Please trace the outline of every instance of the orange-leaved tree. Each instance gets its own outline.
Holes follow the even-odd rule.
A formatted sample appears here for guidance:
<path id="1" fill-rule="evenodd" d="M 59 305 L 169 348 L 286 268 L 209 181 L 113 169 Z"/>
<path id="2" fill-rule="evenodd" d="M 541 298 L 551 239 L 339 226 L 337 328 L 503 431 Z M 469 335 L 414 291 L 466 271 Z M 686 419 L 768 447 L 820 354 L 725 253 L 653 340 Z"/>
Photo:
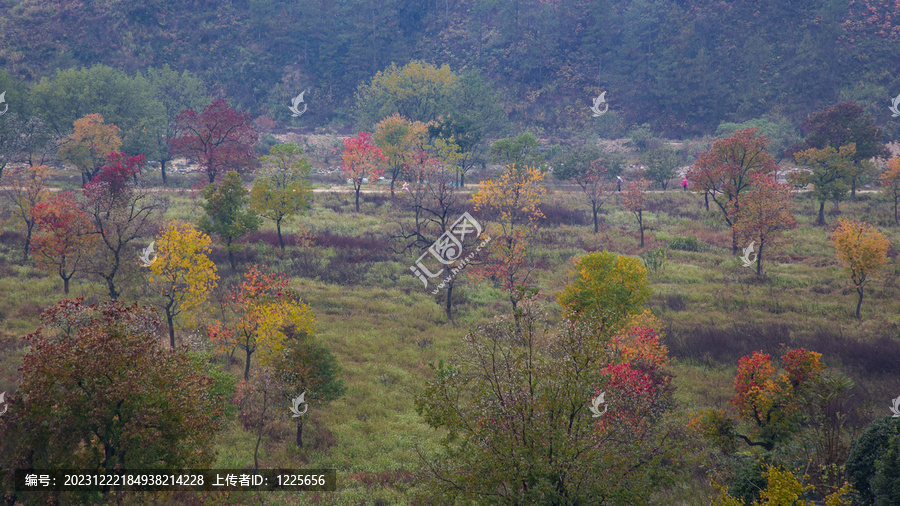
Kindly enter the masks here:
<path id="1" fill-rule="evenodd" d="M 860 310 L 866 284 L 888 261 L 887 252 L 890 246 L 890 240 L 873 226 L 864 222 L 840 218 L 831 238 L 832 244 L 835 248 L 837 258 L 849 275 L 852 284 L 858 295 L 858 299 L 855 316 L 860 319 Z"/>
<path id="2" fill-rule="evenodd" d="M 82 185 L 93 179 L 107 160 L 110 152 L 119 150 L 122 144 L 122 140 L 120 136 L 121 130 L 115 124 L 106 124 L 101 114 L 96 113 L 87 115 L 73 122 L 74 132 L 63 141 L 58 151 L 63 160 L 75 166 L 81 171 Z"/>
<path id="3" fill-rule="evenodd" d="M 756 174 L 774 175 L 777 167 L 773 157 L 767 150 L 769 139 L 758 134 L 759 129 L 754 127 L 737 131 L 729 138 L 716 140 L 708 151 L 703 152 L 693 166 L 686 174 L 694 192 L 707 194 L 714 201 L 721 211 L 726 222 L 731 228 L 734 224 L 734 211 L 739 210 L 741 203 L 741 194 L 748 189 L 751 183 L 751 175 Z M 732 253 L 738 253 L 737 238 L 732 234 Z M 733 201 L 734 206 L 728 205 Z"/>
<path id="4" fill-rule="evenodd" d="M 219 345 L 221 349 L 231 352 L 236 348 L 242 349 L 246 356 L 244 375 L 245 380 L 249 379 L 251 357 L 254 352 L 260 350 L 260 361 L 266 365 L 282 353 L 287 339 L 286 330 L 292 327 L 294 332 L 304 332 L 311 335 L 314 330 L 314 316 L 308 305 L 302 302 L 295 290 L 291 288 L 285 275 L 268 272 L 255 266 L 251 266 L 244 275 L 244 281 L 225 298 L 225 306 L 232 316 L 230 325 L 217 322 L 209 328 L 209 334 Z"/>
<path id="5" fill-rule="evenodd" d="M 18 168 L 6 172 L 0 182 L 3 196 L 13 205 L 12 209 L 15 221 L 21 223 L 25 231 L 25 239 L 23 251 L 23 263 L 27 260 L 36 223 L 31 211 L 39 203 L 45 201 L 50 193 L 45 184 L 50 175 L 50 168 L 44 165 L 31 166 Z"/>
<path id="6" fill-rule="evenodd" d="M 424 123 L 417 121 L 411 121 L 396 113 L 379 122 L 376 126 L 376 130 L 373 137 L 374 142 L 382 151 L 387 160 L 386 163 L 390 171 L 391 183 L 391 196 L 394 197 L 394 184 L 415 153 L 423 149 L 427 137 L 428 129 Z"/>
<path id="7" fill-rule="evenodd" d="M 175 347 L 175 318 L 184 313 L 188 323 L 193 323 L 197 312 L 207 301 L 210 293 L 216 286 L 218 277 L 215 264 L 207 256 L 211 251 L 211 240 L 208 235 L 198 230 L 190 223 L 170 220 L 157 237 L 155 243 L 158 257 L 150 266 L 149 280 L 154 292 L 161 297 L 160 306 L 166 314 L 171 349 Z"/>
<path id="8" fill-rule="evenodd" d="M 640 247 L 644 248 L 644 229 L 643 212 L 646 206 L 646 199 L 645 201 L 646 192 L 649 188 L 650 182 L 643 178 L 638 180 L 629 182 L 626 188 L 625 194 L 623 196 L 623 208 L 633 213 L 638 221 L 640 234 Z"/>
<path id="9" fill-rule="evenodd" d="M 376 146 L 371 133 L 366 132 L 360 132 L 354 137 L 347 138 L 343 142 L 342 162 L 341 169 L 345 177 L 349 179 L 354 186 L 356 211 L 359 212 L 359 197 L 362 184 L 368 180 L 373 181 L 382 175 L 384 170 L 382 166 L 389 161 L 380 148 Z"/>
<path id="10" fill-rule="evenodd" d="M 898 218 L 898 204 L 900 204 L 900 157 L 894 157 L 886 162 L 886 169 L 879 179 L 884 194 L 892 200 L 895 224 L 900 224 L 900 218 Z"/>
<path id="11" fill-rule="evenodd" d="M 780 233 L 797 225 L 791 207 L 791 190 L 789 186 L 780 183 L 769 175 L 754 175 L 752 184 L 741 201 L 741 207 L 733 209 L 734 221 L 734 231 L 738 239 L 743 242 L 752 241 L 758 244 L 756 263 L 756 273 L 757 277 L 761 276 L 763 250 L 765 246 L 771 245 Z"/>
<path id="12" fill-rule="evenodd" d="M 69 294 L 69 282 L 87 257 L 93 254 L 97 246 L 97 236 L 91 233 L 93 229 L 87 215 L 80 208 L 73 194 L 67 191 L 51 195 L 47 201 L 36 204 L 31 210 L 37 229 L 31 245 L 35 263 L 40 268 L 49 272 L 57 272 L 63 281 L 64 294 Z"/>
<path id="13" fill-rule="evenodd" d="M 729 403 L 736 411 L 736 419 L 721 408 L 703 412 L 693 423 L 703 431 L 704 435 L 728 452 L 734 451 L 736 439 L 743 440 L 748 446 L 759 446 L 770 452 L 777 445 L 787 442 L 800 427 L 803 417 L 804 398 L 809 395 L 825 367 L 821 361 L 821 354 L 800 348 L 787 351 L 781 358 L 782 373 L 777 375 L 777 369 L 768 353 L 756 352 L 739 360 L 737 373 L 734 383 L 734 395 Z M 739 422 L 744 422 L 747 434 L 739 432 Z"/>
<path id="14" fill-rule="evenodd" d="M 479 265 L 473 265 L 473 274 L 489 279 L 498 284 L 507 292 L 514 311 L 528 289 L 529 278 L 534 266 L 528 254 L 528 240 L 537 225 L 537 220 L 544 218 L 540 208 L 541 199 L 547 193 L 543 183 L 544 173 L 533 167 L 518 168 L 512 163 L 495 179 L 482 181 L 472 199 L 476 211 L 490 209 L 497 215 L 497 222 L 488 228 L 492 240 L 489 244 L 487 258 Z"/>

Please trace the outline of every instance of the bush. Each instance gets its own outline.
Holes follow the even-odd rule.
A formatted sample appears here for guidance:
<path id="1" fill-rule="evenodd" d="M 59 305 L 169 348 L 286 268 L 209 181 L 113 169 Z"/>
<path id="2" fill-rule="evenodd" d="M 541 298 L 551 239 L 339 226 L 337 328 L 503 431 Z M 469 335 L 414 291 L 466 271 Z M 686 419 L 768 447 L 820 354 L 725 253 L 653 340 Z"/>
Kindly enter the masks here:
<path id="1" fill-rule="evenodd" d="M 700 252 L 705 251 L 708 249 L 706 245 L 698 240 L 696 237 L 690 236 L 678 236 L 670 241 L 667 246 L 670 249 L 693 252 Z"/>
<path id="2" fill-rule="evenodd" d="M 663 272 L 664 271 L 667 259 L 668 247 L 663 247 L 653 250 L 648 250 L 640 255 L 642 260 L 650 275 L 654 276 Z"/>
<path id="3" fill-rule="evenodd" d="M 889 493 L 891 486 L 896 490 L 900 490 L 900 475 L 895 474 L 891 477 L 885 475 L 886 468 L 896 463 L 900 442 L 900 418 L 884 417 L 871 423 L 852 445 L 846 464 L 846 470 L 855 490 L 859 493 L 862 504 L 876 504 L 876 497 L 881 496 L 887 498 L 884 493 Z M 884 459 L 892 448 L 893 453 L 891 458 Z"/>

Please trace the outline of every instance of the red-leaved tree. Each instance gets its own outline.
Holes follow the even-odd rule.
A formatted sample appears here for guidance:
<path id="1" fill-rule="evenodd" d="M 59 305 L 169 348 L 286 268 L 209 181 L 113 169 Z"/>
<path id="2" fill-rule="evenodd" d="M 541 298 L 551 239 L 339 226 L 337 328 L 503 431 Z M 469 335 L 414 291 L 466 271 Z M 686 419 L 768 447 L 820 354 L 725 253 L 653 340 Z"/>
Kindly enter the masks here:
<path id="1" fill-rule="evenodd" d="M 650 184 L 650 182 L 643 178 L 636 181 L 631 181 L 626 188 L 623 198 L 623 207 L 634 214 L 639 224 L 640 236 L 640 247 L 644 248 L 644 231 L 643 212 L 646 206 L 645 196 Z"/>
<path id="2" fill-rule="evenodd" d="M 80 209 L 74 195 L 69 191 L 52 194 L 46 202 L 38 203 L 32 208 L 31 213 L 37 226 L 37 232 L 32 241 L 31 246 L 35 262 L 38 267 L 49 272 L 56 272 L 61 277 L 65 294 L 69 294 L 69 281 L 83 264 L 85 259 L 97 248 L 96 238 L 90 233 L 91 225 L 87 215 Z"/>
<path id="3" fill-rule="evenodd" d="M 726 222 L 730 227 L 734 227 L 736 213 L 742 204 L 741 194 L 749 188 L 754 174 L 774 176 L 777 167 L 771 154 L 767 151 L 769 139 L 758 134 L 759 129 L 754 127 L 737 131 L 731 137 L 715 141 L 708 151 L 703 152 L 687 174 L 687 178 L 690 182 L 694 192 L 707 194 L 720 209 Z M 732 230 L 732 253 L 738 253 L 737 237 Z"/>
<path id="4" fill-rule="evenodd" d="M 176 118 L 178 135 L 172 140 L 172 149 L 174 153 L 194 159 L 198 162 L 202 171 L 207 175 L 209 183 L 213 183 L 217 177 L 231 169 L 243 173 L 252 171 L 259 163 L 254 151 L 259 136 L 249 113 L 231 109 L 225 100 L 218 100 L 206 106 L 201 113 L 189 109 L 181 112 Z"/>
<path id="5" fill-rule="evenodd" d="M 734 232 L 740 241 L 755 241 L 759 247 L 756 254 L 756 276 L 761 276 L 763 249 L 774 241 L 781 232 L 793 228 L 796 224 L 791 205 L 792 192 L 789 186 L 778 182 L 773 178 L 766 175 L 757 174 L 752 177 L 753 183 L 742 199 L 740 209 L 736 208 L 736 203 L 728 203 L 735 207 L 733 211 L 734 219 Z"/>
<path id="6" fill-rule="evenodd" d="M 354 137 L 347 138 L 343 141 L 342 164 L 341 168 L 344 176 L 351 180 L 355 190 L 355 203 L 356 211 L 359 212 L 359 198 L 361 187 L 365 179 L 374 180 L 384 173 L 383 165 L 387 163 L 388 159 L 376 145 L 371 134 L 367 132 L 360 132 Z"/>

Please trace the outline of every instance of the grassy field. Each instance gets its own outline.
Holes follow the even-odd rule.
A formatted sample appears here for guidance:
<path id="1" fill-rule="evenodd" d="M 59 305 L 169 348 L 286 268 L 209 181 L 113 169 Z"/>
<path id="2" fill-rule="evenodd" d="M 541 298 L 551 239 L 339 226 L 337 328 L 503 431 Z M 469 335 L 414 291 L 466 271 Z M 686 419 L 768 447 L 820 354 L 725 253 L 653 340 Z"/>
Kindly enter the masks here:
<path id="1" fill-rule="evenodd" d="M 763 279 L 730 253 L 730 234 L 716 209 L 704 211 L 702 197 L 677 190 L 650 194 L 645 248 L 639 248 L 637 221 L 612 198 L 603 206 L 602 229 L 594 235 L 585 198 L 571 189 L 553 189 L 545 200 L 543 221 L 531 244 L 541 263 L 535 278 L 542 299 L 555 307 L 556 293 L 566 285 L 574 256 L 602 249 L 628 255 L 670 245 L 665 268 L 651 276 L 651 310 L 665 325 L 665 341 L 673 357 L 679 407 L 686 417 L 700 409 L 723 406 L 730 396 L 737 358 L 759 349 L 776 355 L 785 346 L 803 346 L 822 353 L 827 364 L 848 374 L 857 384 L 852 393 L 848 438 L 876 417 L 884 416 L 900 382 L 900 299 L 898 291 L 900 229 L 892 224 L 888 203 L 875 193 L 862 193 L 856 202 L 841 202 L 842 215 L 872 222 L 892 240 L 891 262 L 867 290 L 860 321 L 854 317 L 856 299 L 828 241 L 831 227 L 814 227 L 814 203 L 805 195 L 798 195 L 794 204 L 799 226 L 765 254 Z M 286 273 L 317 316 L 318 338 L 336 353 L 348 391 L 340 400 L 310 409 L 304 449 L 295 448 L 290 421 L 263 438 L 260 467 L 337 468 L 337 493 L 218 497 L 211 502 L 247 501 L 277 504 L 403 504 L 416 498 L 418 453 L 435 451 L 440 436 L 415 413 L 414 402 L 429 376 L 429 363 L 454 355 L 469 328 L 510 310 L 503 292 L 485 283 L 463 278 L 454 293 L 455 326 L 449 323 L 443 311 L 443 295 L 431 296 L 408 270 L 420 253 L 403 252 L 392 238 L 404 216 L 385 194 L 364 194 L 361 213 L 354 212 L 352 193 L 315 193 L 310 211 L 283 227 L 291 246 L 282 253 L 270 221 L 258 232 L 244 238 L 237 273 L 231 272 L 225 251 L 218 245 L 212 255 L 221 276 L 220 293 L 238 282 L 241 269 L 256 263 Z M 0 391 L 14 391 L 25 349 L 21 337 L 36 330 L 42 309 L 62 298 L 62 281 L 21 262 L 22 236 L 8 219 L 0 236 Z M 252 468 L 255 437 L 233 422 L 219 436 L 217 468 Z M 201 210 L 185 183 L 174 177 L 178 190 L 166 190 L 171 203 L 166 217 L 196 221 Z M 696 480 L 666 494 L 668 503 L 704 503 L 709 484 L 698 466 Z M 104 286 L 76 275 L 70 295 L 94 302 L 105 296 Z M 144 301 L 139 278 L 130 279 L 122 299 Z M 240 355 L 228 368 L 238 378 L 244 369 Z M 307 236 L 309 245 L 295 245 L 300 233 Z M 70 182 L 61 175 L 58 185 Z"/>

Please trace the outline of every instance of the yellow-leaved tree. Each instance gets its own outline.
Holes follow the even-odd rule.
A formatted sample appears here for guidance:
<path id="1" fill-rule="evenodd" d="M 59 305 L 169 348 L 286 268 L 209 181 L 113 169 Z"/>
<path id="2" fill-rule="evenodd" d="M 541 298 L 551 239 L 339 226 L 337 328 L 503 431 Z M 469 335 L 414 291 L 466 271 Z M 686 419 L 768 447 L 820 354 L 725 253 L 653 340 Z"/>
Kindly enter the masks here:
<path id="1" fill-rule="evenodd" d="M 865 286 L 874 274 L 888 262 L 887 252 L 891 243 L 887 237 L 873 226 L 864 222 L 840 218 L 837 226 L 831 236 L 831 242 L 835 248 L 838 261 L 844 266 L 858 295 L 858 301 L 856 309 L 856 317 L 860 319 L 860 309 L 863 298 Z"/>
<path id="2" fill-rule="evenodd" d="M 263 167 L 261 175 L 255 181 L 250 193 L 250 209 L 255 213 L 275 222 L 281 250 L 286 249 L 281 228 L 282 222 L 298 214 L 307 207 L 312 192 L 307 180 L 311 169 L 309 162 L 303 156 L 303 151 L 294 142 L 271 146 L 269 155 L 261 157 Z"/>
<path id="3" fill-rule="evenodd" d="M 245 351 L 245 363 L 244 380 L 249 379 L 251 355 L 259 350 L 260 354 L 259 359 L 262 364 L 268 365 L 281 355 L 289 338 L 288 334 L 297 333 L 312 335 L 314 331 L 314 315 L 309 306 L 300 300 L 299 295 L 289 286 L 289 282 L 284 274 L 270 273 L 253 265 L 245 273 L 243 283 L 235 288 L 226 298 L 225 305 L 231 317 L 229 325 L 218 321 L 210 327 L 209 334 L 222 350 L 232 353 L 236 347 Z"/>
<path id="4" fill-rule="evenodd" d="M 65 161 L 77 167 L 81 172 L 83 185 L 93 179 L 107 160 L 110 152 L 119 150 L 122 144 L 121 131 L 116 125 L 105 123 L 101 113 L 87 114 L 73 123 L 74 132 L 63 141 L 59 149 L 60 157 Z"/>
<path id="5" fill-rule="evenodd" d="M 150 266 L 149 280 L 153 291 L 161 297 L 160 306 L 166 314 L 171 348 L 175 347 L 174 327 L 176 317 L 183 314 L 187 324 L 194 324 L 199 311 L 206 303 L 212 290 L 216 287 L 218 278 L 216 265 L 207 257 L 211 250 L 211 240 L 208 235 L 198 230 L 191 223 L 171 220 L 156 238 L 155 243 L 157 258 Z"/>
<path id="6" fill-rule="evenodd" d="M 547 193 L 543 183 L 544 173 L 533 167 L 518 168 L 513 164 L 507 166 L 505 171 L 495 179 L 482 181 L 472 199 L 476 211 L 491 209 L 497 214 L 497 221 L 488 227 L 489 235 L 492 239 L 488 246 L 488 256 L 480 265 L 473 265 L 473 274 L 492 280 L 507 292 L 514 311 L 518 303 L 529 289 L 528 282 L 534 267 L 528 253 L 528 239 L 536 228 L 538 220 L 544 217 L 540 209 L 541 198 Z"/>

